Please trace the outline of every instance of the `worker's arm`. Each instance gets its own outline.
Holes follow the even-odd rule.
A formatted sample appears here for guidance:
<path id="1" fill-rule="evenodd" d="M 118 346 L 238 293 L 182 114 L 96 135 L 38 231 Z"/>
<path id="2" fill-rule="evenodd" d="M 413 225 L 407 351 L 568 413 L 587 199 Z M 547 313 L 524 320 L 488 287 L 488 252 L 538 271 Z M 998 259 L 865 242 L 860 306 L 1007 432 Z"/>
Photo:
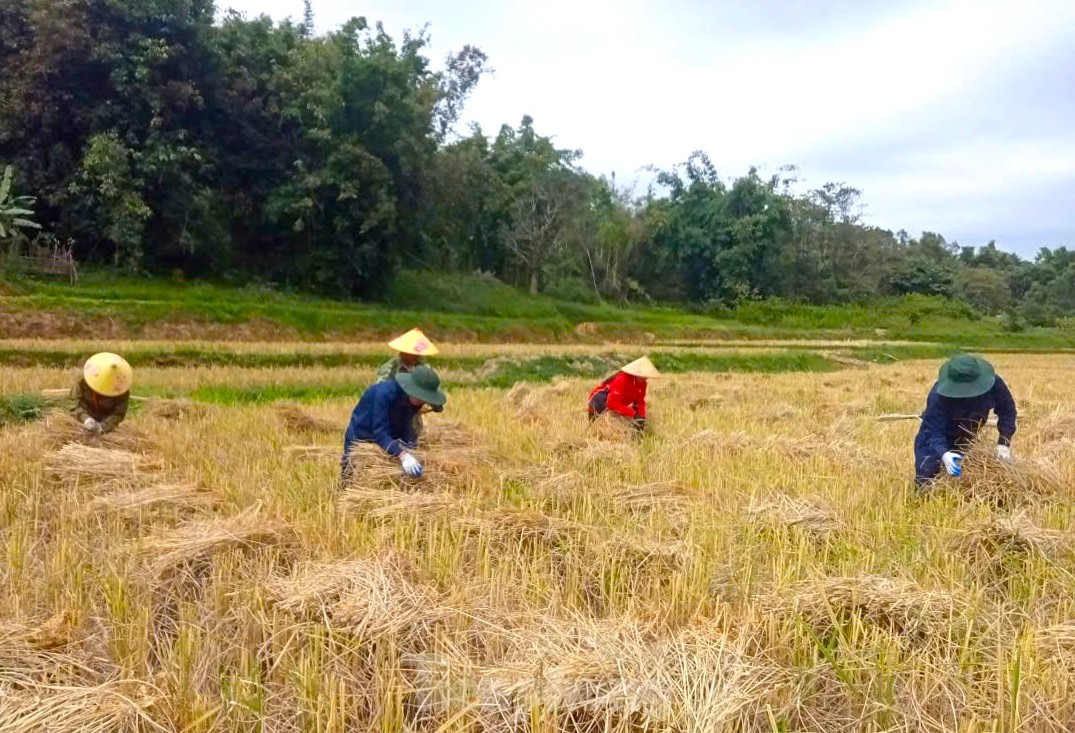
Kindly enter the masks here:
<path id="1" fill-rule="evenodd" d="M 1009 446 L 1016 431 L 1017 410 L 1015 401 L 1006 383 L 998 376 L 994 385 L 994 409 L 998 418 L 999 444 Z"/>
<path id="2" fill-rule="evenodd" d="M 344 462 L 356 442 L 371 439 L 391 456 L 397 456 L 401 451 L 400 446 L 391 436 L 389 413 L 392 401 L 390 390 L 380 390 L 373 386 L 366 392 L 353 410 L 344 438 Z M 361 425 L 368 414 L 371 427 L 368 433 Z M 388 391 L 388 397 L 383 393 Z"/>
<path id="3" fill-rule="evenodd" d="M 371 422 L 374 441 L 389 455 L 395 457 L 402 453 L 402 447 L 397 439 L 392 437 L 391 430 L 391 412 L 394 400 L 394 391 L 385 389 L 376 391 L 372 404 Z M 405 432 L 411 429 L 409 425 L 404 428 Z"/>
<path id="4" fill-rule="evenodd" d="M 627 381 L 630 377 L 620 372 L 609 383 L 607 402 L 607 409 L 632 419 L 638 416 L 633 403 L 633 396 L 629 394 L 630 386 Z"/>
<path id="5" fill-rule="evenodd" d="M 129 399 L 129 395 L 125 395 L 119 399 L 112 414 L 100 422 L 103 432 L 107 433 L 115 429 L 124 420 L 128 410 Z"/>
<path id="6" fill-rule="evenodd" d="M 638 381 L 638 394 L 636 402 L 637 417 L 645 419 L 646 417 L 646 398 L 648 381 L 639 379 Z"/>
<path id="7" fill-rule="evenodd" d="M 940 459 L 949 449 L 947 438 L 947 427 L 948 421 L 943 399 L 935 390 L 931 390 L 927 400 L 926 408 L 922 415 L 922 423 L 920 432 L 924 439 L 924 443 L 929 453 Z"/>
<path id="8" fill-rule="evenodd" d="M 403 430 L 401 441 L 405 447 L 412 447 L 417 445 L 418 438 L 414 429 L 414 421 L 413 416 L 420 413 L 420 411 L 412 412 L 412 418 L 404 421 Z"/>
<path id="9" fill-rule="evenodd" d="M 75 401 L 70 410 L 72 416 L 81 423 L 91 416 L 84 408 L 83 389 L 83 382 L 80 380 L 73 385 L 69 396 Z"/>

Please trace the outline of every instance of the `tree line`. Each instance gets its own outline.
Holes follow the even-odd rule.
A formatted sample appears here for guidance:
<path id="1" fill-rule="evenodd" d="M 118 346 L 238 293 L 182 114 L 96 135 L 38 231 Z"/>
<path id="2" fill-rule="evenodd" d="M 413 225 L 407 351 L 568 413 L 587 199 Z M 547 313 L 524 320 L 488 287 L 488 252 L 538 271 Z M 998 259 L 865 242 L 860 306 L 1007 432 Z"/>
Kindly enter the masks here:
<path id="1" fill-rule="evenodd" d="M 131 271 L 244 281 L 258 280 L 343 297 L 378 298 L 400 266 L 485 272 L 530 290 L 574 299 L 655 300 L 718 310 L 749 299 L 778 298 L 807 303 L 836 303 L 915 293 L 962 300 L 980 311 L 1038 325 L 1075 312 L 1075 251 L 1043 248 L 1032 263 L 990 245 L 966 248 L 928 231 L 916 237 L 863 224 L 859 190 L 838 182 L 801 194 L 792 167 L 766 177 L 755 170 L 725 178 L 701 151 L 670 170 L 653 170 L 643 192 L 580 168 L 581 151 L 560 148 L 527 117 L 490 135 L 479 128 L 458 130 L 463 105 L 489 67 L 483 51 L 467 45 L 434 69 L 424 31 L 394 36 L 358 17 L 331 33 L 316 35 L 309 2 L 302 23 L 217 13 L 212 0 L 7 0 L 0 6 L 0 163 L 17 171 L 12 190 L 33 196 L 40 243 L 70 242 L 78 259 Z"/>

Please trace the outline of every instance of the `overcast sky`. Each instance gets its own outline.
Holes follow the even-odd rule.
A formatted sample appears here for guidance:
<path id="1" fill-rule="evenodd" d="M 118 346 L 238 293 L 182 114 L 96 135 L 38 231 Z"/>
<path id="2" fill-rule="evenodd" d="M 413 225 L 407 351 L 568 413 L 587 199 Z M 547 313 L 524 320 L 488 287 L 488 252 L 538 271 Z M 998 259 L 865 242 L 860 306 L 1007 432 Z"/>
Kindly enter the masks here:
<path id="1" fill-rule="evenodd" d="M 805 187 L 840 180 L 862 189 L 866 221 L 889 229 L 932 230 L 965 244 L 981 245 L 993 238 L 1004 248 L 1030 256 L 1041 246 L 1075 246 L 1075 0 L 454 0 L 313 0 L 318 32 L 329 31 L 356 14 L 383 21 L 391 36 L 429 23 L 434 63 L 468 42 L 485 50 L 496 73 L 482 81 L 464 113 L 490 134 L 530 113 L 540 133 L 554 136 L 559 146 L 584 150 L 583 166 L 597 174 L 615 173 L 621 182 L 645 177 L 638 169 L 650 164 L 668 168 L 699 148 L 708 152 L 723 177 L 738 176 L 754 165 L 771 172 L 784 163 L 797 165 Z M 220 8 L 301 20 L 302 0 L 217 0 Z"/>

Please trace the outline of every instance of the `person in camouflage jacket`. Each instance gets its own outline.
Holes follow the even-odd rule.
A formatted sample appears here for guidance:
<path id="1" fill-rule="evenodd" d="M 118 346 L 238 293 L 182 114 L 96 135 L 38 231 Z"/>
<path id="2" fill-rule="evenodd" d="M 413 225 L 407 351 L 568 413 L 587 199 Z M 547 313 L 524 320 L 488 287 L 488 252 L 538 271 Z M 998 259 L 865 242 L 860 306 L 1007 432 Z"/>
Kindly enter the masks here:
<path id="1" fill-rule="evenodd" d="M 436 355 L 440 351 L 419 329 L 415 328 L 388 343 L 398 354 L 380 366 L 377 371 L 377 382 L 394 381 L 399 374 L 411 373 L 420 363 L 423 357 Z M 412 430 L 416 440 L 423 432 L 422 411 L 443 412 L 443 405 L 434 405 L 430 404 L 414 414 L 412 421 Z"/>

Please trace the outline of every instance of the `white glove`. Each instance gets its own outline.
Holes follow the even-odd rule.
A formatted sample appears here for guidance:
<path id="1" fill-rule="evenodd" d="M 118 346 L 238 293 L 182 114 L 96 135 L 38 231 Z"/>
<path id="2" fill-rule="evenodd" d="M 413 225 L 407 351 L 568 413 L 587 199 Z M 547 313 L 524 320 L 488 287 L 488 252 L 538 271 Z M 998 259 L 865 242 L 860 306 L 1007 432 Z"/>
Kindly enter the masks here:
<path id="1" fill-rule="evenodd" d="M 999 444 L 996 447 L 996 455 L 999 460 L 1006 463 L 1013 463 L 1013 457 L 1010 446 Z"/>
<path id="2" fill-rule="evenodd" d="M 401 454 L 400 458 L 404 473 L 413 477 L 419 477 L 422 475 L 423 467 L 421 463 L 411 454 L 406 452 Z"/>
<path id="3" fill-rule="evenodd" d="M 952 451 L 948 451 L 942 455 L 942 461 L 947 472 L 951 476 L 956 477 L 960 476 L 962 471 L 961 464 L 964 458 L 961 454 Z"/>
<path id="4" fill-rule="evenodd" d="M 88 417 L 83 424 L 85 430 L 95 434 L 100 434 L 103 430 L 101 423 L 90 417 Z"/>

